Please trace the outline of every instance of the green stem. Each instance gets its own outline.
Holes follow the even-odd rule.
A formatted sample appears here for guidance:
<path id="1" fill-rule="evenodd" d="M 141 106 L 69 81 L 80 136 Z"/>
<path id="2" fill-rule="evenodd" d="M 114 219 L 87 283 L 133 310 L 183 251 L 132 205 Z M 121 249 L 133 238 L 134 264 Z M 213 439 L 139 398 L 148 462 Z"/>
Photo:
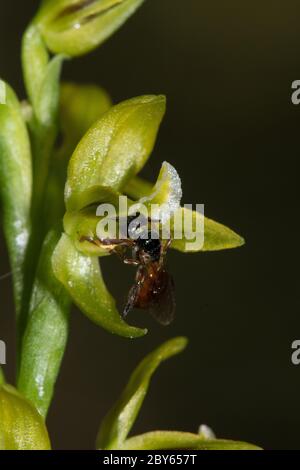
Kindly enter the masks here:
<path id="1" fill-rule="evenodd" d="M 17 383 L 19 391 L 34 404 L 42 416 L 45 417 L 52 399 L 55 384 L 60 368 L 68 338 L 69 322 L 70 299 L 63 286 L 55 277 L 52 267 L 52 255 L 60 236 L 60 230 L 50 232 L 45 239 L 41 253 L 34 283 L 32 300 L 30 304 L 30 312 L 22 342 L 22 349 L 20 369 Z"/>
<path id="2" fill-rule="evenodd" d="M 4 384 L 5 384 L 6 380 L 5 379 L 4 373 L 2 368 L 0 366 L 0 386 Z"/>
<path id="3" fill-rule="evenodd" d="M 33 230 L 31 233 L 27 248 L 25 263 L 24 289 L 23 293 L 21 310 L 18 325 L 18 339 L 17 343 L 18 351 L 18 364 L 20 359 L 21 344 L 27 322 L 30 303 L 33 286 L 40 253 L 47 229 L 44 213 L 44 209 L 49 168 L 49 163 L 53 148 L 56 136 L 56 130 L 54 126 L 48 128 L 41 128 L 41 126 L 34 126 L 32 130 L 32 149 L 34 165 L 33 174 L 33 196 L 31 216 Z"/>

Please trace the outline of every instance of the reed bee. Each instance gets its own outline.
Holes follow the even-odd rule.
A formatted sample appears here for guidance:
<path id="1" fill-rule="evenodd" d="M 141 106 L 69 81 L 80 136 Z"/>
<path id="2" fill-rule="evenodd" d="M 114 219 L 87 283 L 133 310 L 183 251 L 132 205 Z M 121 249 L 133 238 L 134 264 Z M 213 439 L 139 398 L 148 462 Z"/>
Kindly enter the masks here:
<path id="1" fill-rule="evenodd" d="M 132 309 L 136 308 L 146 310 L 162 325 L 167 325 L 171 323 L 174 318 L 175 310 L 175 301 L 174 282 L 172 277 L 168 272 L 166 268 L 166 254 L 172 240 L 161 240 L 158 234 L 150 231 L 148 226 L 150 219 L 147 220 L 135 239 L 130 238 L 127 231 L 127 237 L 116 239 L 100 239 L 96 238 L 82 237 L 80 241 L 88 241 L 98 246 L 109 248 L 109 251 L 118 255 L 125 264 L 137 266 L 135 281 L 128 294 L 127 300 L 121 316 L 125 318 Z M 136 216 L 134 217 L 128 217 L 128 226 Z"/>

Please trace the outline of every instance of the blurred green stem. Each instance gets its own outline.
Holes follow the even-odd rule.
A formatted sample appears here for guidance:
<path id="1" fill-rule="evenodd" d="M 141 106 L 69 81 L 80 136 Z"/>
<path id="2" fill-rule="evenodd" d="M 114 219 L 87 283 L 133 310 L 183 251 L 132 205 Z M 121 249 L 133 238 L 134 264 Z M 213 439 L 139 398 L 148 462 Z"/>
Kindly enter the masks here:
<path id="1" fill-rule="evenodd" d="M 5 382 L 5 378 L 4 373 L 1 367 L 0 368 L 0 386 L 4 384 Z"/>
<path id="2" fill-rule="evenodd" d="M 41 249 L 46 232 L 46 222 L 44 216 L 44 204 L 47 186 L 48 170 L 48 162 L 52 153 L 56 135 L 56 129 L 43 129 L 37 128 L 32 134 L 32 149 L 34 165 L 33 193 L 34 195 L 32 206 L 31 219 L 33 228 L 28 245 L 25 266 L 25 284 L 23 294 L 19 325 L 18 340 L 18 351 L 20 352 L 22 338 L 26 327 L 30 300 L 37 266 Z M 39 164 L 40 161 L 44 164 Z"/>

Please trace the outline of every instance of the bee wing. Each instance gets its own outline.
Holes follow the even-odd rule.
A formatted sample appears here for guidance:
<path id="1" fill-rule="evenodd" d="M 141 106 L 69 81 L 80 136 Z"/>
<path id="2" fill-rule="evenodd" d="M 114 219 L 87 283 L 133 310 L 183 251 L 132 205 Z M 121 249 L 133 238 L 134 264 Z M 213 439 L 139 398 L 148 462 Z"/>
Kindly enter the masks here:
<path id="1" fill-rule="evenodd" d="M 128 294 L 128 297 L 127 301 L 123 310 L 122 317 L 125 318 L 126 318 L 128 314 L 131 310 L 135 308 L 137 302 L 140 294 L 140 290 L 141 288 L 139 284 L 134 284 L 131 288 Z"/>
<path id="2" fill-rule="evenodd" d="M 155 292 L 152 297 L 151 302 L 149 306 L 149 313 L 161 324 L 165 326 L 170 324 L 173 320 L 175 315 L 175 306 L 176 308 L 175 298 L 174 281 L 171 275 L 163 268 L 157 276 L 156 284 L 155 288 Z"/>

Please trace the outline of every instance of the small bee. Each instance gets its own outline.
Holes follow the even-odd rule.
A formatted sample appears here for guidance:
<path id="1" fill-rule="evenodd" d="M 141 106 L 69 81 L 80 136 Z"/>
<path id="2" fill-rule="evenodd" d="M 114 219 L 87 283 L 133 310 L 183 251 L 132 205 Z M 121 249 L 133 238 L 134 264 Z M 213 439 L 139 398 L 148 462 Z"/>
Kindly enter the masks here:
<path id="1" fill-rule="evenodd" d="M 81 241 L 88 241 L 98 246 L 109 248 L 111 252 L 117 254 L 125 264 L 133 265 L 137 266 L 137 270 L 134 284 L 131 288 L 128 295 L 127 301 L 123 310 L 122 317 L 125 318 L 132 309 L 137 308 L 147 310 L 161 325 L 167 325 L 171 323 L 174 318 L 175 308 L 175 303 L 174 282 L 172 277 L 168 272 L 166 268 L 166 254 L 172 240 L 163 241 L 159 238 L 158 233 L 155 234 L 148 229 L 148 223 L 146 223 L 135 239 L 129 238 L 127 230 L 128 238 L 112 239 L 96 239 L 82 236 Z M 138 216 L 128 218 L 128 226 L 133 219 Z M 131 256 L 127 257 L 128 249 L 131 250 Z"/>

